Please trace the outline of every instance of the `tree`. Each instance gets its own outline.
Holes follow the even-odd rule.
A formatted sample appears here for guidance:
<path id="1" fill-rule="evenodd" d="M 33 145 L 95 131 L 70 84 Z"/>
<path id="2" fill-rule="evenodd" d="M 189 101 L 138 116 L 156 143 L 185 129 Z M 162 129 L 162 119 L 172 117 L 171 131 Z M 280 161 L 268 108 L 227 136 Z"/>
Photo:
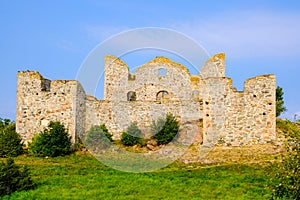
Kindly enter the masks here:
<path id="1" fill-rule="evenodd" d="M 10 123 L 6 124 L 4 128 L 0 129 L 0 157 L 14 157 L 19 155 L 23 153 L 23 145 L 21 137 L 16 131 L 15 125 L 14 123 L 8 124 Z"/>
<path id="2" fill-rule="evenodd" d="M 284 95 L 283 89 L 279 86 L 277 86 L 276 91 L 276 117 L 280 116 L 281 114 L 287 110 L 285 106 L 284 105 L 283 95 Z"/>
<path id="3" fill-rule="evenodd" d="M 0 129 L 4 128 L 9 125 L 13 123 L 10 119 L 4 119 L 0 118 Z"/>
<path id="4" fill-rule="evenodd" d="M 71 137 L 70 137 L 65 129 L 64 125 L 59 122 L 50 122 L 49 126 L 44 131 L 40 133 L 35 135 L 33 138 L 32 143 L 29 143 L 29 150 L 30 154 L 31 154 L 38 157 L 43 157 L 48 156 L 53 157 L 66 155 L 66 154 L 70 153 L 71 141 Z"/>
<path id="5" fill-rule="evenodd" d="M 177 135 L 179 128 L 179 122 L 174 115 L 169 113 L 170 114 L 167 114 L 165 119 L 161 119 L 161 118 L 156 121 L 153 121 L 152 125 L 153 139 L 156 139 L 158 144 L 158 145 L 165 144 L 166 144 L 172 141 L 175 136 Z"/>
<path id="6" fill-rule="evenodd" d="M 108 139 L 111 143 L 113 141 L 112 136 L 113 136 L 108 130 L 105 124 L 101 124 L 100 127 L 102 130 L 104 134 Z"/>
<path id="7" fill-rule="evenodd" d="M 110 146 L 112 141 L 112 134 L 110 133 L 109 132 L 104 123 L 99 126 L 100 125 L 93 125 L 87 133 L 85 137 L 84 144 L 88 149 L 104 149 Z"/>
<path id="8" fill-rule="evenodd" d="M 16 191 L 28 190 L 34 188 L 34 184 L 31 178 L 29 171 L 29 170 L 26 165 L 22 167 L 16 164 L 12 158 L 7 158 L 6 163 L 2 162 L 0 164 L 0 198 L 1 200 L 1 196 L 8 195 Z"/>
<path id="9" fill-rule="evenodd" d="M 125 132 L 121 135 L 121 142 L 126 146 L 133 146 L 137 144 L 143 145 L 142 144 L 142 133 L 138 126 L 136 122 L 132 122 Z"/>

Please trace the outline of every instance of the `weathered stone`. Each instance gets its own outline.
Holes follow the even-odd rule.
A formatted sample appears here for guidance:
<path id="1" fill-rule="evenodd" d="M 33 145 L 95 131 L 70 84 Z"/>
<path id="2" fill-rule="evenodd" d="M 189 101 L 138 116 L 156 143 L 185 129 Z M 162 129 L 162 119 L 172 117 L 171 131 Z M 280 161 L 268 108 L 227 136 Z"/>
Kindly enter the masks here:
<path id="1" fill-rule="evenodd" d="M 31 140 L 34 134 L 38 133 L 46 127 L 50 121 L 61 121 L 67 128 L 73 142 L 84 135 L 87 130 L 93 125 L 104 123 L 112 134 L 114 139 L 119 139 L 122 132 L 128 127 L 130 123 L 136 121 L 139 127 L 144 131 L 143 135 L 149 136 L 152 121 L 171 113 L 175 115 L 181 122 L 180 133 L 177 139 L 184 144 L 195 143 L 210 146 L 216 144 L 237 146 L 268 143 L 276 139 L 275 130 L 276 123 L 275 110 L 275 101 L 276 79 L 274 75 L 267 75 L 259 76 L 246 80 L 243 93 L 232 87 L 232 79 L 225 77 L 225 54 L 217 54 L 208 60 L 198 75 L 190 75 L 187 68 L 166 58 L 158 57 L 136 69 L 135 74 L 131 74 L 126 64 L 118 58 L 111 56 L 105 56 L 104 100 L 98 100 L 94 97 L 87 95 L 78 81 L 57 80 L 53 81 L 44 78 L 37 72 L 18 72 L 16 129 L 26 143 Z M 156 146 L 149 143 L 149 149 Z"/>
<path id="2" fill-rule="evenodd" d="M 146 143 L 150 145 L 151 145 L 155 147 L 158 145 L 156 140 L 152 140 L 154 139 L 150 140 Z"/>

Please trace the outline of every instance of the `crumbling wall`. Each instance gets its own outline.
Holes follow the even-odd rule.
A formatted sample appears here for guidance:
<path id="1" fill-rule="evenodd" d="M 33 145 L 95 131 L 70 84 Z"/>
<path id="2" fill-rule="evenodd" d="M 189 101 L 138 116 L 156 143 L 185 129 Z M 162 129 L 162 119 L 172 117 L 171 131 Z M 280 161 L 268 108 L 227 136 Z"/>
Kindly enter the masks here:
<path id="1" fill-rule="evenodd" d="M 45 79 L 37 72 L 18 72 L 17 97 L 16 122 L 16 131 L 21 135 L 23 140 L 26 143 L 32 139 L 33 135 L 42 131 L 46 127 L 47 127 L 50 121 L 59 121 L 63 123 L 71 136 L 72 136 L 72 142 L 75 142 L 76 129 L 80 129 L 77 124 L 81 124 L 79 122 L 82 115 L 79 116 L 75 106 L 77 101 L 79 104 L 83 102 L 77 96 L 77 91 L 80 84 L 76 81 L 60 81 L 62 80 L 50 81 Z M 83 94 L 81 94 L 81 98 L 83 98 Z M 78 116 L 77 121 L 76 120 L 77 114 Z"/>
<path id="2" fill-rule="evenodd" d="M 127 129 L 131 122 L 136 122 L 143 132 L 146 137 L 149 137 L 151 134 L 151 125 L 153 121 L 159 118 L 164 118 L 167 113 L 173 113 L 182 122 L 193 120 L 199 120 L 202 115 L 202 110 L 199 101 L 164 101 L 160 102 L 138 101 L 121 101 L 116 103 L 100 100 L 94 98 L 90 97 L 87 100 L 87 112 L 92 113 L 86 116 L 86 131 L 93 125 L 105 124 L 109 130 L 109 131 L 113 133 L 115 139 L 120 139 L 121 133 Z"/>
<path id="3" fill-rule="evenodd" d="M 86 111 L 86 94 L 81 84 L 77 83 L 76 86 L 76 92 L 74 96 L 73 103 L 73 108 L 75 120 L 75 133 L 74 137 L 75 141 L 76 141 L 81 138 L 82 138 L 85 133 L 86 129 L 85 124 L 85 120 L 87 112 Z"/>
<path id="4" fill-rule="evenodd" d="M 203 79 L 211 77 L 225 77 L 225 55 L 224 53 L 220 53 L 211 57 L 204 65 L 200 70 L 200 75 Z"/>
<path id="5" fill-rule="evenodd" d="M 274 75 L 265 75 L 263 76 L 258 76 L 245 81 L 244 91 L 237 91 L 232 87 L 232 83 L 230 79 L 228 79 L 224 92 L 224 93 L 220 86 L 218 93 L 219 99 L 215 100 L 218 106 L 212 111 L 211 125 L 216 124 L 216 134 L 207 134 L 211 137 L 215 136 L 214 141 L 221 145 L 234 146 L 238 146 L 269 143 L 275 140 L 276 136 L 276 110 L 275 103 L 276 79 Z M 218 112 L 219 118 L 214 118 L 213 116 Z M 214 94 L 210 96 L 213 98 Z M 218 108 L 222 108 L 223 106 L 224 110 Z"/>
<path id="6" fill-rule="evenodd" d="M 128 81 L 129 75 L 129 70 L 126 64 L 118 58 L 113 56 L 105 56 L 104 61 L 104 70 L 105 68 L 104 75 L 104 99 L 108 101 L 111 101 L 114 97 L 115 99 L 114 93 L 117 87 L 120 91 L 124 91 L 125 85 Z M 118 94 L 118 98 L 125 99 L 126 99 L 126 93 L 122 92 L 123 93 Z"/>
<path id="7" fill-rule="evenodd" d="M 248 138 L 244 138 L 244 145 L 250 142 L 255 143 L 263 143 L 270 142 L 275 139 L 276 133 L 276 77 L 273 75 L 264 75 L 252 78 L 245 81 L 244 94 L 245 107 L 244 110 L 246 111 L 243 117 L 246 119 L 244 125 L 239 127 L 244 133 L 248 133 Z M 243 143 L 239 144 L 243 146 Z"/>
<path id="8" fill-rule="evenodd" d="M 204 114 L 203 121 L 205 129 L 204 136 L 204 143 L 209 146 L 214 145 L 217 141 L 221 134 L 225 133 L 228 126 L 228 121 L 227 107 L 230 101 L 228 98 L 228 95 L 230 91 L 232 82 L 230 78 L 220 77 L 213 77 L 204 79 L 206 92 L 203 96 L 204 98 L 203 105 L 204 103 Z"/>
<path id="9" fill-rule="evenodd" d="M 111 56 L 105 56 L 104 100 L 100 100 L 86 94 L 78 81 L 51 81 L 42 77 L 38 72 L 18 72 L 17 101 L 17 116 L 16 121 L 17 131 L 22 137 L 25 142 L 31 140 L 34 134 L 43 130 L 50 121 L 59 121 L 63 123 L 72 137 L 72 143 L 78 138 L 82 138 L 92 125 L 105 124 L 115 139 L 119 139 L 122 132 L 126 130 L 130 123 L 135 121 L 142 130 L 145 136 L 149 137 L 151 132 L 150 128 L 152 121 L 171 113 L 178 117 L 182 125 L 180 131 L 188 135 L 193 131 L 197 131 L 196 138 L 197 143 L 210 146 L 218 144 L 219 145 L 237 146 L 268 143 L 275 139 L 276 114 L 275 102 L 276 80 L 274 75 L 259 76 L 246 80 L 244 90 L 240 92 L 232 87 L 232 79 L 225 77 L 225 54 L 217 54 L 207 61 L 198 75 L 190 75 L 187 68 L 166 58 L 158 57 L 138 68 L 134 74 L 130 73 L 126 64 L 118 58 Z"/>

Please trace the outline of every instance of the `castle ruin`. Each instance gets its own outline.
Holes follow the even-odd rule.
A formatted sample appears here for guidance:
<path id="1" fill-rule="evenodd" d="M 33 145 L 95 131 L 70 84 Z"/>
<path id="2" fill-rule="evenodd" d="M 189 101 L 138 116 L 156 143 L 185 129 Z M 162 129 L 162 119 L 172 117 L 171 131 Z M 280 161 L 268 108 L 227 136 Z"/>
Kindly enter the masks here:
<path id="1" fill-rule="evenodd" d="M 191 75 L 186 67 L 163 57 L 158 57 L 141 66 L 132 74 L 126 64 L 118 58 L 111 56 L 105 56 L 104 93 L 104 100 L 99 100 L 85 93 L 84 89 L 78 81 L 72 80 L 57 80 L 51 81 L 42 77 L 38 72 L 28 71 L 18 72 L 16 123 L 16 129 L 25 143 L 31 140 L 34 134 L 41 132 L 51 121 L 60 121 L 65 125 L 74 143 L 87 132 L 92 125 L 105 124 L 115 139 L 120 138 L 121 133 L 127 128 L 130 123 L 136 121 L 145 135 L 149 134 L 152 121 L 160 117 L 164 117 L 166 113 L 171 113 L 178 117 L 181 123 L 180 134 L 187 134 L 191 131 L 196 132 L 195 142 L 202 144 L 218 143 L 224 145 L 237 146 L 268 143 L 276 138 L 276 108 L 275 102 L 276 80 L 275 75 L 263 75 L 245 80 L 244 91 L 237 91 L 232 85 L 232 80 L 225 76 L 225 55 L 221 53 L 210 58 L 200 70 L 198 75 Z"/>

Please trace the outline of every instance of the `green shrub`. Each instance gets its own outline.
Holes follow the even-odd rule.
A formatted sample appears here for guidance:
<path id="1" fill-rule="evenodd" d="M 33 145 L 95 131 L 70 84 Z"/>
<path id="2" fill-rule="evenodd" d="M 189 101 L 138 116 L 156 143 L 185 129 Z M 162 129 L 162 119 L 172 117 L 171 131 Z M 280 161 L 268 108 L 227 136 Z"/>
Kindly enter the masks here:
<path id="1" fill-rule="evenodd" d="M 14 157 L 19 155 L 23 153 L 23 146 L 21 137 L 15 130 L 15 123 L 11 123 L 9 124 L 5 124 L 0 130 L 0 157 Z"/>
<path id="2" fill-rule="evenodd" d="M 179 128 L 179 123 L 174 115 L 169 113 L 170 114 L 167 114 L 165 119 L 163 119 L 159 118 L 157 121 L 153 121 L 152 126 L 152 134 L 153 134 L 152 138 L 157 140 L 157 144 L 159 145 L 166 144 L 170 142 L 171 142 L 178 132 Z"/>
<path id="3" fill-rule="evenodd" d="M 77 138 L 77 140 L 73 146 L 72 150 L 75 152 L 78 151 L 82 151 L 86 148 L 85 147 L 81 139 L 82 138 Z"/>
<path id="4" fill-rule="evenodd" d="M 49 126 L 42 132 L 34 136 L 32 141 L 29 145 L 29 153 L 35 156 L 40 157 L 50 156 L 51 157 L 62 156 L 70 153 L 71 141 L 71 137 L 68 136 L 68 134 L 65 129 L 64 125 L 59 122 L 50 122 Z"/>
<path id="5" fill-rule="evenodd" d="M 136 122 L 132 122 L 128 128 L 127 128 L 126 132 L 123 132 L 121 136 L 121 142 L 126 146 L 133 146 L 137 144 L 143 145 L 142 144 L 142 133 L 138 126 Z"/>
<path id="6" fill-rule="evenodd" d="M 108 130 L 104 124 L 101 125 L 95 125 L 90 128 L 85 137 L 85 141 L 84 143 L 86 147 L 90 149 L 91 148 L 95 150 L 95 148 L 105 148 L 109 147 L 112 141 L 112 134 L 108 132 Z"/>
<path id="7" fill-rule="evenodd" d="M 299 124 L 291 122 L 287 120 L 283 121 L 284 120 L 277 120 L 277 126 L 284 132 L 286 139 L 286 149 L 287 153 L 282 155 L 281 160 L 283 161 L 276 163 L 270 168 L 268 172 L 272 175 L 271 182 L 271 187 L 273 190 L 273 199 L 283 198 L 286 199 L 300 199 L 300 133 Z"/>
<path id="8" fill-rule="evenodd" d="M 106 124 L 101 124 L 100 127 L 102 130 L 104 134 L 109 140 L 111 143 L 113 141 L 112 136 L 114 136 L 110 133 L 105 125 Z"/>
<path id="9" fill-rule="evenodd" d="M 2 162 L 0 164 L 0 196 L 8 195 L 16 191 L 27 190 L 34 188 L 34 184 L 29 173 L 27 166 L 21 167 L 13 162 L 15 161 L 11 158 L 6 159 L 6 163 Z"/>

